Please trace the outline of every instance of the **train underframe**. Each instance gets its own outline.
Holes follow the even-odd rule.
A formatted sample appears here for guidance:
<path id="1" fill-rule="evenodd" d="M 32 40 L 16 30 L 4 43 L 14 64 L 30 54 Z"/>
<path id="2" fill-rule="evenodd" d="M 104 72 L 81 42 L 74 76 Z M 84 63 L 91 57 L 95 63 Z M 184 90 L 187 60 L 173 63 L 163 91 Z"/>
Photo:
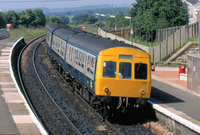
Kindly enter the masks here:
<path id="1" fill-rule="evenodd" d="M 111 114 L 115 112 L 115 110 L 119 110 L 123 112 L 127 112 L 125 111 L 129 108 L 138 108 L 145 105 L 147 102 L 147 100 L 143 98 L 136 98 L 120 97 L 102 96 L 98 96 L 96 95 L 92 92 L 85 86 L 75 78 L 72 76 L 59 64 L 57 62 L 51 55 L 49 55 L 51 62 L 53 66 L 65 80 L 68 85 L 72 88 L 72 91 L 77 93 L 85 100 L 94 108 L 99 112 L 101 113 L 104 118 L 106 118 L 113 115 Z"/>

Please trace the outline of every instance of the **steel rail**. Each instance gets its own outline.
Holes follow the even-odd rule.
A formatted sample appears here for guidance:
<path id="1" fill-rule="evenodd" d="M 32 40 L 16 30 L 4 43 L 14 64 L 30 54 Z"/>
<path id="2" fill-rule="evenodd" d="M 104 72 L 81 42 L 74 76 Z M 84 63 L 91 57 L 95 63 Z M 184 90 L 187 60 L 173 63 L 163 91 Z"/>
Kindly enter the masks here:
<path id="1" fill-rule="evenodd" d="M 33 66 L 36 74 L 41 84 L 48 95 L 52 101 L 56 106 L 65 118 L 69 124 L 73 127 L 73 130 L 77 133 L 75 134 L 82 135 L 81 133 L 76 127 L 65 114 L 59 106 L 52 97 L 51 95 L 48 91 L 41 79 L 37 71 L 35 60 L 35 55 L 36 51 L 41 43 L 39 44 L 38 44 L 33 53 L 33 59 L 32 57 L 33 61 Z"/>
<path id="2" fill-rule="evenodd" d="M 102 115 L 95 110 L 88 102 L 85 102 L 87 101 L 83 99 L 80 95 L 75 92 L 74 93 L 81 101 L 82 102 L 88 107 L 92 110 L 93 110 L 94 114 L 100 119 L 103 121 L 104 121 L 105 124 L 107 124 L 107 126 L 114 130 L 116 135 L 124 135 L 124 133 L 123 133 L 112 124 L 106 119 L 104 119 Z M 64 82 L 66 82 L 66 84 L 68 84 L 61 74 L 57 71 L 59 70 L 55 70 L 59 76 L 63 79 Z M 70 89 L 74 89 L 69 85 L 67 85 Z"/>
<path id="3" fill-rule="evenodd" d="M 20 63 L 22 55 L 22 54 L 27 47 L 32 43 L 40 38 L 41 38 L 46 35 L 43 35 L 33 40 L 29 43 L 26 45 L 24 47 L 19 54 L 18 59 L 17 66 L 17 70 L 19 79 L 23 93 L 23 96 L 24 94 L 26 100 L 29 105 L 29 106 L 37 119 L 41 124 L 42 126 L 45 130 L 47 134 L 50 134 L 48 130 L 44 125 L 44 124 L 36 112 L 29 98 L 27 93 L 26 92 L 25 86 L 24 85 L 22 79 L 20 68 Z"/>

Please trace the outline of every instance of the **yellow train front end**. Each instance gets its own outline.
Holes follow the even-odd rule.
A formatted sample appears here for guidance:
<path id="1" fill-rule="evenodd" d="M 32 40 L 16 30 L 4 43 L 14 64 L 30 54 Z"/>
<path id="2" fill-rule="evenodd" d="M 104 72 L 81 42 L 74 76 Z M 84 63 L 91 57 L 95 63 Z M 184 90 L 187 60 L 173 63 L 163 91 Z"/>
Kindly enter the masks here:
<path id="1" fill-rule="evenodd" d="M 114 47 L 116 48 L 111 48 L 100 52 L 98 57 L 95 82 L 95 94 L 99 96 L 120 98 L 119 99 L 119 103 L 117 104 L 123 104 L 122 101 L 125 101 L 125 106 L 127 107 L 129 103 L 127 103 L 131 100 L 135 99 L 137 100 L 133 100 L 139 103 L 137 104 L 143 104 L 138 102 L 145 102 L 141 99 L 146 99 L 150 98 L 151 88 L 151 66 L 150 55 L 147 53 L 141 50 L 133 48 L 125 47 Z"/>

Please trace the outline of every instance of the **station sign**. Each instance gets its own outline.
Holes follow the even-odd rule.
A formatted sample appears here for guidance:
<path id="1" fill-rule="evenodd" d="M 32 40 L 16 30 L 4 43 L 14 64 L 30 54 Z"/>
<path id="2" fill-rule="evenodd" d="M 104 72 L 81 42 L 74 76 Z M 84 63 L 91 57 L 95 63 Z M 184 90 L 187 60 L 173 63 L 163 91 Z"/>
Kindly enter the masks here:
<path id="1" fill-rule="evenodd" d="M 83 25 L 82 30 L 85 30 L 87 28 L 84 26 Z"/>
<path id="2" fill-rule="evenodd" d="M 7 28 L 10 29 L 11 28 L 11 24 L 7 24 Z"/>

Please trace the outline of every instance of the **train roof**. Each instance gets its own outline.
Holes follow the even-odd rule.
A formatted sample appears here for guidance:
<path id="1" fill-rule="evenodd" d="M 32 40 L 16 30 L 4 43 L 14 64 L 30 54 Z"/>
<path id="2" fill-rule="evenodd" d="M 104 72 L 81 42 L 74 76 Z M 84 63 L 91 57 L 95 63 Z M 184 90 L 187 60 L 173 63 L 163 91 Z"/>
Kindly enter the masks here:
<path id="1" fill-rule="evenodd" d="M 78 33 L 77 35 L 73 36 L 69 39 L 69 42 L 75 45 L 77 45 L 96 54 L 98 54 L 103 50 L 110 49 L 108 48 L 121 47 L 128 47 L 137 48 L 137 47 L 126 44 L 124 42 L 120 42 L 116 40 L 113 40 L 106 38 L 101 37 L 97 35 L 85 33 Z"/>
<path id="2" fill-rule="evenodd" d="M 127 44 L 126 43 L 115 40 L 112 40 L 108 38 L 104 38 L 100 36 L 93 34 L 84 32 L 80 30 L 74 29 L 71 28 L 66 25 L 60 25 L 60 24 L 57 26 L 55 25 L 48 27 L 49 31 L 53 31 L 53 29 L 57 29 L 54 32 L 54 34 L 61 38 L 65 40 L 68 40 L 68 42 L 80 47 L 94 53 L 98 55 L 101 51 L 111 48 L 118 47 L 129 47 L 133 48 L 140 49 L 140 48 Z"/>

